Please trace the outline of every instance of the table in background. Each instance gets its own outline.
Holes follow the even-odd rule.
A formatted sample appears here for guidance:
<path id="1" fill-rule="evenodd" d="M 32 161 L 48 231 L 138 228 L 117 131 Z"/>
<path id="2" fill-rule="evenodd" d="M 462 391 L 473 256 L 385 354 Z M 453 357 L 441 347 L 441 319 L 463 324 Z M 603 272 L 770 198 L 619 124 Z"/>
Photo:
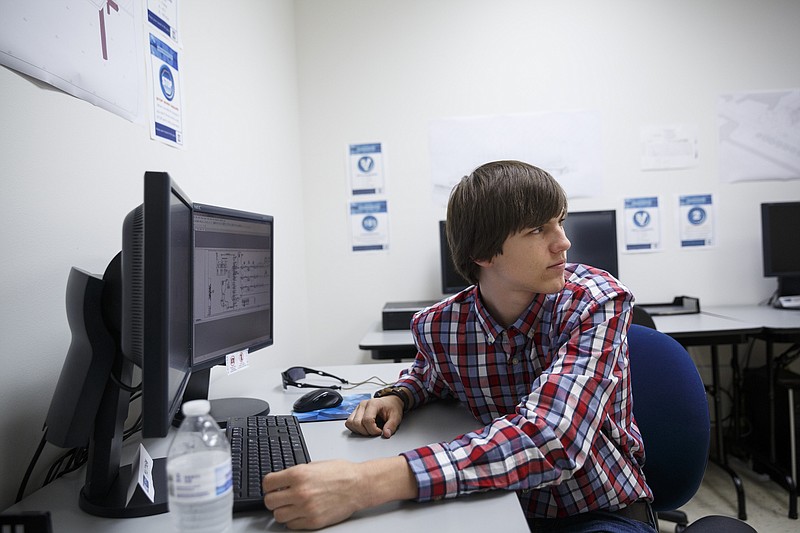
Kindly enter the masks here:
<path id="1" fill-rule="evenodd" d="M 711 397 L 715 423 L 715 456 L 711 459 L 729 474 L 736 490 L 737 500 L 737 517 L 746 521 L 746 502 L 743 484 L 740 476 L 729 464 L 722 420 L 722 390 L 720 384 L 720 367 L 718 349 L 719 345 L 730 345 L 732 353 L 730 363 L 733 373 L 734 383 L 737 383 L 739 374 L 738 355 L 738 345 L 745 342 L 749 336 L 760 332 L 762 328 L 759 324 L 710 314 L 703 312 L 694 314 L 656 316 L 652 317 L 658 330 L 671 336 L 685 347 L 698 346 L 709 346 L 711 354 L 711 369 L 712 375 L 711 384 L 706 384 L 706 390 Z M 734 392 L 734 418 L 739 419 L 737 392 Z"/>
<path id="2" fill-rule="evenodd" d="M 349 533 L 353 532 L 450 530 L 455 531 L 491 530 L 497 527 L 497 516 L 502 517 L 503 531 L 525 532 L 529 530 L 515 492 L 495 491 L 431 503 L 393 502 L 357 513 L 345 522 L 329 527 L 325 531 Z M 351 434 L 342 421 L 308 422 L 302 426 L 310 456 L 314 461 L 338 458 L 359 461 L 390 456 L 427 444 L 451 439 L 480 426 L 467 410 L 455 404 L 439 403 L 427 406 L 406 416 L 399 431 L 390 439 L 361 437 Z M 28 496 L 21 502 L 9 508 L 6 512 L 50 511 L 55 531 L 103 531 L 139 533 L 172 532 L 172 526 L 168 514 L 137 518 L 112 519 L 91 516 L 78 508 L 78 496 L 85 473 L 82 469 L 61 478 Z M 247 396 L 267 400 L 274 414 L 290 413 L 293 402 L 308 389 L 283 390 L 281 386 L 280 369 L 263 370 L 253 367 L 228 377 L 223 369 L 215 368 L 211 378 L 210 393 L 211 398 Z M 404 364 L 372 364 L 323 367 L 319 368 L 353 382 L 364 380 L 373 375 L 390 382 L 396 380 Z M 275 523 L 270 512 L 265 510 L 234 514 L 233 532 L 285 531 L 284 526 Z M 154 458 L 165 456 L 174 431 L 165 439 L 144 439 L 143 443 Z M 126 443 L 123 451 L 125 459 L 130 462 L 138 442 Z M 375 391 L 379 386 L 365 385 L 343 393 L 354 394 Z"/>
<path id="3" fill-rule="evenodd" d="M 731 305 L 729 306 L 711 306 L 704 310 L 705 313 L 738 321 L 758 323 L 763 327 L 760 331 L 749 336 L 765 342 L 766 354 L 768 421 L 768 452 L 764 454 L 750 447 L 749 451 L 754 459 L 754 467 L 768 473 L 772 479 L 789 492 L 789 518 L 798 519 L 797 500 L 797 469 L 791 467 L 787 470 L 780 465 L 777 459 L 775 430 L 776 426 L 775 401 L 775 388 L 778 369 L 775 364 L 774 351 L 774 343 L 800 343 L 800 309 L 780 309 L 763 305 Z M 796 444 L 789 444 L 790 461 L 797 461 Z M 735 418 L 735 441 L 740 444 L 739 419 Z M 789 394 L 789 412 L 795 408 Z M 734 408 L 739 398 L 734 397 Z M 733 382 L 738 386 L 738 381 Z"/>

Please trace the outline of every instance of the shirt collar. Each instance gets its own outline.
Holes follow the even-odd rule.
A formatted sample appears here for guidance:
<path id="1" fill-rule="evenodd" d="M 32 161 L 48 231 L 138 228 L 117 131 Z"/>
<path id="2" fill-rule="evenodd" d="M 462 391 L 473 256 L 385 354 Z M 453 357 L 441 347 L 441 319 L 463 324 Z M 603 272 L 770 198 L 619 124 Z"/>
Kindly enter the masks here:
<path id="1" fill-rule="evenodd" d="M 478 322 L 486 335 L 488 344 L 494 343 L 506 329 L 499 324 L 491 315 L 483 303 L 477 284 L 472 290 L 475 310 Z M 534 331 L 533 327 L 541 313 L 549 294 L 539 293 L 534 298 L 527 308 L 510 327 L 516 329 L 521 333 L 529 338 L 533 336 Z"/>

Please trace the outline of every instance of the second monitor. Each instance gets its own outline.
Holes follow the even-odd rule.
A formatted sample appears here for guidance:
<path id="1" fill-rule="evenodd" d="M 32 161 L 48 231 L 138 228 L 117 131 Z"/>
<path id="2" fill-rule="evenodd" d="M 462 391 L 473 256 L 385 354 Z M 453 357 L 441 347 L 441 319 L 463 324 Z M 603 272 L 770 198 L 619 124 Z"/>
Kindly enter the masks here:
<path id="1" fill-rule="evenodd" d="M 236 358 L 240 351 L 254 351 L 273 344 L 273 216 L 200 204 L 193 204 L 193 331 L 191 365 L 192 373 L 183 401 L 198 398 L 207 398 L 211 366 L 226 365 L 228 357 Z M 212 415 L 223 427 L 229 417 L 265 414 L 270 410 L 268 404 L 261 400 L 249 398 L 212 399 Z"/>

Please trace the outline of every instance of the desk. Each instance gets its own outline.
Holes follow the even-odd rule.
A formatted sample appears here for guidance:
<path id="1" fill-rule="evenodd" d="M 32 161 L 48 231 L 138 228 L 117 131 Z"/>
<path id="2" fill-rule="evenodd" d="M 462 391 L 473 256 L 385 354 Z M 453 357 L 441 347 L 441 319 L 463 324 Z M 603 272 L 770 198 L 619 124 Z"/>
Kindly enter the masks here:
<path id="1" fill-rule="evenodd" d="M 756 322 L 762 325 L 762 330 L 750 336 L 765 341 L 766 351 L 768 419 L 768 429 L 769 449 L 765 457 L 753 450 L 749 450 L 754 458 L 754 466 L 767 471 L 772 479 L 784 487 L 789 493 L 789 518 L 798 519 L 797 500 L 797 467 L 786 470 L 778 464 L 776 453 L 775 430 L 776 426 L 775 407 L 775 399 L 776 367 L 774 359 L 774 343 L 781 342 L 800 343 L 800 311 L 792 309 L 777 309 L 769 306 L 747 305 L 738 306 L 714 306 L 704 310 L 707 313 L 740 321 Z M 739 441 L 738 418 L 735 418 L 736 441 Z M 790 451 L 791 459 L 796 459 L 797 451 L 792 447 Z"/>
<path id="2" fill-rule="evenodd" d="M 763 328 L 757 323 L 734 319 L 702 312 L 694 314 L 659 316 L 652 316 L 658 330 L 670 335 L 685 347 L 696 346 L 709 346 L 711 351 L 712 383 L 706 386 L 707 392 L 711 397 L 715 423 L 715 455 L 714 462 L 727 472 L 731 478 L 737 494 L 737 515 L 740 520 L 747 520 L 746 503 L 744 489 L 741 478 L 729 465 L 722 422 L 721 391 L 719 374 L 720 368 L 718 350 L 719 345 L 730 345 L 732 350 L 731 363 L 734 382 L 738 382 L 739 371 L 738 360 L 738 345 L 746 341 L 748 336 L 759 333 Z M 738 396 L 734 391 L 734 419 L 738 420 Z"/>
<path id="3" fill-rule="evenodd" d="M 380 322 L 375 322 L 366 333 L 359 344 L 359 349 L 370 351 L 372 359 L 392 359 L 396 364 L 403 359 L 414 359 L 416 352 L 415 347 L 410 329 L 396 330 L 383 330 Z"/>
<path id="4" fill-rule="evenodd" d="M 395 502 L 358 513 L 346 521 L 324 530 L 345 533 L 358 532 L 431 530 L 452 531 L 492 530 L 497 528 L 498 517 L 502 517 L 502 530 L 512 532 L 525 532 L 529 530 L 515 492 L 495 491 L 434 503 Z M 466 410 L 451 404 L 432 404 L 407 416 L 397 434 L 389 439 L 353 436 L 344 426 L 342 421 L 304 423 L 303 430 L 311 460 L 344 458 L 357 461 L 396 455 L 400 452 L 433 442 L 448 440 L 480 426 Z M 13 512 L 50 510 L 55 531 L 106 531 L 140 533 L 172 532 L 170 518 L 165 514 L 141 518 L 119 519 L 100 518 L 86 514 L 78 508 L 78 493 L 83 484 L 84 473 L 83 469 L 60 479 L 37 491 L 6 511 Z M 308 390 L 296 389 L 285 391 L 281 388 L 280 369 L 261 370 L 252 368 L 230 376 L 225 375 L 224 369 L 215 368 L 211 378 L 210 397 L 248 396 L 266 399 L 270 404 L 272 414 L 290 413 L 292 403 Z M 394 381 L 405 364 L 371 364 L 321 367 L 326 371 L 354 382 L 376 375 L 386 381 Z M 274 522 L 267 510 L 234 514 L 233 532 L 285 531 L 284 527 Z M 144 444 L 153 457 L 165 457 L 170 437 L 163 439 L 145 439 Z M 364 385 L 348 393 L 373 392 L 378 386 Z M 129 462 L 137 443 L 125 446 L 124 454 Z"/>

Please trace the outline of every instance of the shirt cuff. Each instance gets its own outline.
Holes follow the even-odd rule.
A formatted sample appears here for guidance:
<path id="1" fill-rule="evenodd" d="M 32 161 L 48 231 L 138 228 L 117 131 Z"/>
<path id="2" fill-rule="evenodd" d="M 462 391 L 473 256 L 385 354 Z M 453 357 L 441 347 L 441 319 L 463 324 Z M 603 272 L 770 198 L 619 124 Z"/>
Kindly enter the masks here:
<path id="1" fill-rule="evenodd" d="M 454 498 L 459 494 L 458 481 L 458 472 L 455 465 L 455 460 L 451 452 L 442 444 L 434 444 L 400 454 L 405 457 L 417 481 L 418 491 L 417 501 L 421 502 L 446 498 Z"/>

